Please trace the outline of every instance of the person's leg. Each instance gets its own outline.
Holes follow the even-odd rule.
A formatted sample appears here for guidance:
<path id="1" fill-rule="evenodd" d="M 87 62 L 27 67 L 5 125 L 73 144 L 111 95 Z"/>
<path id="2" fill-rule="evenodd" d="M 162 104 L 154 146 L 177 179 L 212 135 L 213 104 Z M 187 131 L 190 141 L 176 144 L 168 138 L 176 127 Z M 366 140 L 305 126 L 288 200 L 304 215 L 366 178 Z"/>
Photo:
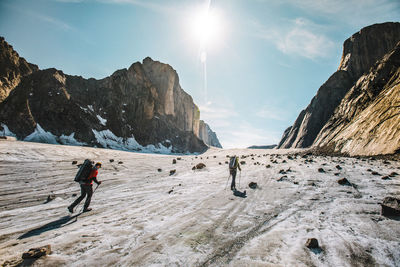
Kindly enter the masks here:
<path id="1" fill-rule="evenodd" d="M 232 177 L 231 190 L 236 190 L 235 182 L 236 174 L 236 170 L 232 170 L 231 173 Z"/>
<path id="2" fill-rule="evenodd" d="M 81 189 L 81 194 L 69 207 L 69 209 L 73 210 L 73 208 L 77 205 L 85 198 L 86 194 L 86 190 L 84 189 L 84 185 L 80 185 Z"/>
<path id="3" fill-rule="evenodd" d="M 90 204 L 92 195 L 93 195 L 93 190 L 92 185 L 88 185 L 86 186 L 85 187 L 85 191 L 86 189 L 87 196 L 84 206 L 84 210 L 87 210 Z"/>

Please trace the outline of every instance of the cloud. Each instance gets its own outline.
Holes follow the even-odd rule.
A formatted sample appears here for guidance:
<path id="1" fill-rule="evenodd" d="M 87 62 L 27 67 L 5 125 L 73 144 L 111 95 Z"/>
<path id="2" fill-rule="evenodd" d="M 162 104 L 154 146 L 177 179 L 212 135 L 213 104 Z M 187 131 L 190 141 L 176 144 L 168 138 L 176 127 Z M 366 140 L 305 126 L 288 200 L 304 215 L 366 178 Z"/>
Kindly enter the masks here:
<path id="1" fill-rule="evenodd" d="M 319 1 L 311 0 L 257 0 L 267 3 L 273 2 L 281 5 L 288 4 L 298 8 L 311 15 L 323 17 L 334 21 L 335 23 L 342 22 L 357 28 L 365 26 L 372 23 L 394 20 L 398 21 L 400 6 L 400 2 L 397 0 L 334 0 L 336 1 L 328 0 L 317 0 Z"/>
<path id="2" fill-rule="evenodd" d="M 266 119 L 274 120 L 279 121 L 286 121 L 288 116 L 287 112 L 278 108 L 274 107 L 264 106 L 259 110 L 255 112 L 255 115 L 261 118 Z"/>
<path id="3" fill-rule="evenodd" d="M 320 33 L 324 30 L 324 26 L 316 24 L 304 18 L 298 18 L 289 22 L 289 26 L 275 25 L 270 25 L 267 27 L 256 21 L 252 21 L 251 24 L 254 29 L 255 36 L 273 43 L 279 51 L 285 54 L 298 56 L 308 58 L 313 60 L 319 58 L 324 58 L 330 56 L 336 44 L 322 33 Z"/>

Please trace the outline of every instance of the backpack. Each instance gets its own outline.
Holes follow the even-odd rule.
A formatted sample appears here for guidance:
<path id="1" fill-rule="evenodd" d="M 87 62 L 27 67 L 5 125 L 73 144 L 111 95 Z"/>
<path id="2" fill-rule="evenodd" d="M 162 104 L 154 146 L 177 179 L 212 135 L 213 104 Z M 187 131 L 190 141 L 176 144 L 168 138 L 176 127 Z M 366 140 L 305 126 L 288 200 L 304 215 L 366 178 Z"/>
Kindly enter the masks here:
<path id="1" fill-rule="evenodd" d="M 90 173 L 94 166 L 94 162 L 88 159 L 85 159 L 84 163 L 81 165 L 74 179 L 75 182 L 85 182 L 88 178 L 90 174 Z"/>
<path id="2" fill-rule="evenodd" d="M 234 156 L 235 157 L 231 157 L 230 159 L 229 166 L 230 171 L 231 170 L 235 169 L 236 157 Z"/>

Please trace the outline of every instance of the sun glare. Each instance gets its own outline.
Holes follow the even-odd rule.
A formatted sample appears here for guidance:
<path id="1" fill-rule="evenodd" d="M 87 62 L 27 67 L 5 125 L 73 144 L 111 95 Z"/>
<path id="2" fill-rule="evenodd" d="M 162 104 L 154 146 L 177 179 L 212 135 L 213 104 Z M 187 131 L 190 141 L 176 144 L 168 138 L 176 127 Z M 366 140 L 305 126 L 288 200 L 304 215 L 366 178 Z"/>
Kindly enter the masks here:
<path id="1" fill-rule="evenodd" d="M 203 10 L 203 12 L 198 13 L 195 17 L 193 23 L 192 31 L 195 39 L 201 46 L 205 47 L 217 41 L 217 39 L 221 31 L 221 24 L 219 18 L 216 13 L 211 10 Z"/>

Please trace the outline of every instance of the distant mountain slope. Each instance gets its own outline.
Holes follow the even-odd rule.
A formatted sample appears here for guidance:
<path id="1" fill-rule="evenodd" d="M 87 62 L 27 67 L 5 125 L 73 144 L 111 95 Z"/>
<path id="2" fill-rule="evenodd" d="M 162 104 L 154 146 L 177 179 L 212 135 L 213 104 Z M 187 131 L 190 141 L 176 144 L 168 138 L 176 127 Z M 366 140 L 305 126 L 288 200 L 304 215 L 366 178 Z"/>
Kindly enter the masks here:
<path id="1" fill-rule="evenodd" d="M 352 88 L 357 85 L 361 76 L 368 73 L 372 67 L 388 53 L 392 51 L 400 40 L 400 23 L 384 23 L 369 26 L 364 28 L 345 41 L 344 45 L 342 58 L 338 69 L 320 88 L 308 107 L 300 113 L 294 124 L 286 130 L 277 148 L 296 148 L 309 147 L 315 144 L 317 137 L 330 119 L 335 113 L 338 107 Z M 390 75 L 384 78 L 390 80 Z M 320 139 L 317 144 L 322 144 Z M 326 141 L 323 146 L 326 147 Z M 360 154 L 363 151 L 359 150 Z"/>
<path id="2" fill-rule="evenodd" d="M 71 76 L 55 69 L 37 70 L 28 75 L 22 76 L 21 80 L 4 101 L 0 105 L 0 130 L 14 133 L 19 139 L 50 143 L 73 144 L 104 147 L 116 149 L 183 153 L 188 152 L 202 152 L 207 148 L 206 144 L 220 146 L 218 139 L 206 123 L 200 121 L 200 112 L 190 96 L 179 86 L 179 78 L 175 70 L 170 66 L 147 58 L 141 63 L 137 62 L 131 65 L 129 69 L 122 69 L 115 72 L 110 76 L 100 80 L 92 79 L 85 79 L 79 76 Z"/>
<path id="3" fill-rule="evenodd" d="M 392 50 L 400 39 L 400 23 L 385 23 L 368 26 L 362 29 L 344 42 L 342 58 L 338 70 L 321 86 L 316 95 L 306 109 L 302 111 L 291 128 L 287 128 L 277 148 L 296 148 L 309 147 L 314 143 L 315 139 L 325 124 L 330 118 L 341 101 L 346 94 L 359 78 L 363 74 L 368 71 L 371 67 L 387 53 Z"/>

